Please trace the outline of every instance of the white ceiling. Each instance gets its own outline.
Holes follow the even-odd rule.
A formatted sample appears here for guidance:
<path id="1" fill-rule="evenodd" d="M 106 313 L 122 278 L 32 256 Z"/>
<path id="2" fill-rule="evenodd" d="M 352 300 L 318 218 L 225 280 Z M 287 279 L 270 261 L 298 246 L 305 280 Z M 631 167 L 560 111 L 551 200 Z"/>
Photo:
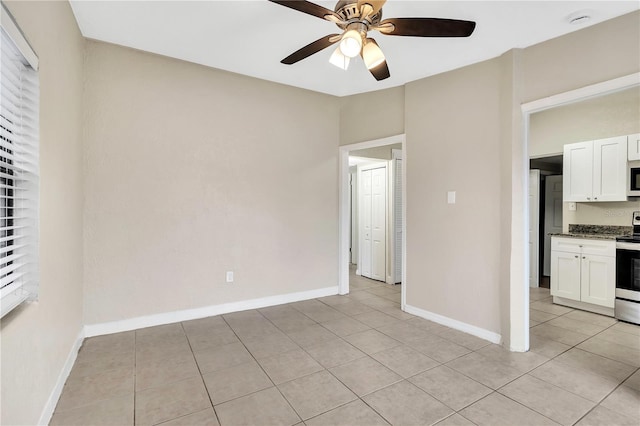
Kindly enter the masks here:
<path id="1" fill-rule="evenodd" d="M 413 1 L 389 0 L 383 8 L 383 18 L 400 17 L 434 17 L 477 21 L 476 31 L 470 38 L 449 39 L 385 36 L 377 32 L 371 32 L 386 55 L 392 77 L 380 82 L 376 81 L 366 69 L 360 58 L 356 58 L 346 72 L 328 63 L 333 48 L 328 48 L 294 65 L 282 65 L 280 60 L 305 45 L 325 35 L 341 32 L 333 23 L 266 1 L 90 1 L 72 0 L 71 5 L 83 35 L 89 38 L 117 44 L 258 78 L 338 96 L 343 96 L 388 88 L 498 56 L 512 48 L 522 48 L 640 9 L 640 1 Z M 567 17 L 577 11 L 588 10 L 593 19 L 581 25 L 569 24 Z M 336 1 L 316 1 L 323 6 L 333 10 Z"/>

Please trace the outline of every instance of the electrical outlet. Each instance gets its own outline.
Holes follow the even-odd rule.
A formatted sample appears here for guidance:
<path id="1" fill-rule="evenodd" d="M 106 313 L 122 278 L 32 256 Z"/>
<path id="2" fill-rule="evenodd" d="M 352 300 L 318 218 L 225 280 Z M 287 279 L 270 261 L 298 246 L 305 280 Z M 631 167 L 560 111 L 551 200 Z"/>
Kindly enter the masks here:
<path id="1" fill-rule="evenodd" d="M 234 272 L 232 271 L 227 271 L 226 274 L 226 282 L 229 283 L 233 283 L 234 279 Z"/>
<path id="2" fill-rule="evenodd" d="M 571 211 L 575 211 L 577 210 L 577 206 L 575 202 L 570 202 L 568 206 L 568 210 Z"/>

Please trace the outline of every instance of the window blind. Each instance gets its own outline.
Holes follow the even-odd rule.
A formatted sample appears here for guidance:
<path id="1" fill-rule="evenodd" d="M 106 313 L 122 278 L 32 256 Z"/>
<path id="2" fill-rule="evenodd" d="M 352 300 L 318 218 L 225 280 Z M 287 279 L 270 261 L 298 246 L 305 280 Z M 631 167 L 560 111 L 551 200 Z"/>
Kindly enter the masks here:
<path id="1" fill-rule="evenodd" d="M 3 25 L 1 29 L 0 84 L 0 289 L 0 318 L 27 299 L 36 299 L 38 284 L 38 217 L 39 185 L 39 125 L 38 121 L 39 109 L 39 85 L 37 72 L 31 66 Z"/>

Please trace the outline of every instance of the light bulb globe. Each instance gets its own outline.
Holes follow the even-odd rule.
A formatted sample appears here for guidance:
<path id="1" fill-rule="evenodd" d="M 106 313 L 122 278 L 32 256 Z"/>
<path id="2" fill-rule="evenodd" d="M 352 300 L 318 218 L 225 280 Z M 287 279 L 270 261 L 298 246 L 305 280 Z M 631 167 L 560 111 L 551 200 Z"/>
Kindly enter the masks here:
<path id="1" fill-rule="evenodd" d="M 360 54 L 362 47 L 362 36 L 359 31 L 353 30 L 348 30 L 344 35 L 340 43 L 339 47 L 343 55 L 352 58 Z"/>

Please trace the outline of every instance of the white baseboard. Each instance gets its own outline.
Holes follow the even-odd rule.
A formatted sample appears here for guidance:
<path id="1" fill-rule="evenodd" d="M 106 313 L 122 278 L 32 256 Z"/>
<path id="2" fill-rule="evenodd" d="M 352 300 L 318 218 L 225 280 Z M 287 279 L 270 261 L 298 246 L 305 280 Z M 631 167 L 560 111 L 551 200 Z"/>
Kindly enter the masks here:
<path id="1" fill-rule="evenodd" d="M 75 362 L 80 348 L 84 339 L 84 330 L 81 329 L 72 347 L 60 373 L 53 389 L 44 407 L 37 425 L 48 425 L 51 419 L 58 402 L 63 390 L 63 388 Z"/>
<path id="2" fill-rule="evenodd" d="M 467 333 L 496 344 L 500 344 L 502 340 L 501 335 L 497 333 L 475 326 L 447 317 L 409 305 L 405 305 L 405 310 L 406 312 L 423 318 L 454 329 Z"/>
<path id="3" fill-rule="evenodd" d="M 260 308 L 338 294 L 338 286 L 334 286 L 312 290 L 247 300 L 172 312 L 151 315 L 104 323 L 84 325 L 84 337 L 90 337 L 128 331 L 148 327 L 185 321 L 234 312 Z"/>

